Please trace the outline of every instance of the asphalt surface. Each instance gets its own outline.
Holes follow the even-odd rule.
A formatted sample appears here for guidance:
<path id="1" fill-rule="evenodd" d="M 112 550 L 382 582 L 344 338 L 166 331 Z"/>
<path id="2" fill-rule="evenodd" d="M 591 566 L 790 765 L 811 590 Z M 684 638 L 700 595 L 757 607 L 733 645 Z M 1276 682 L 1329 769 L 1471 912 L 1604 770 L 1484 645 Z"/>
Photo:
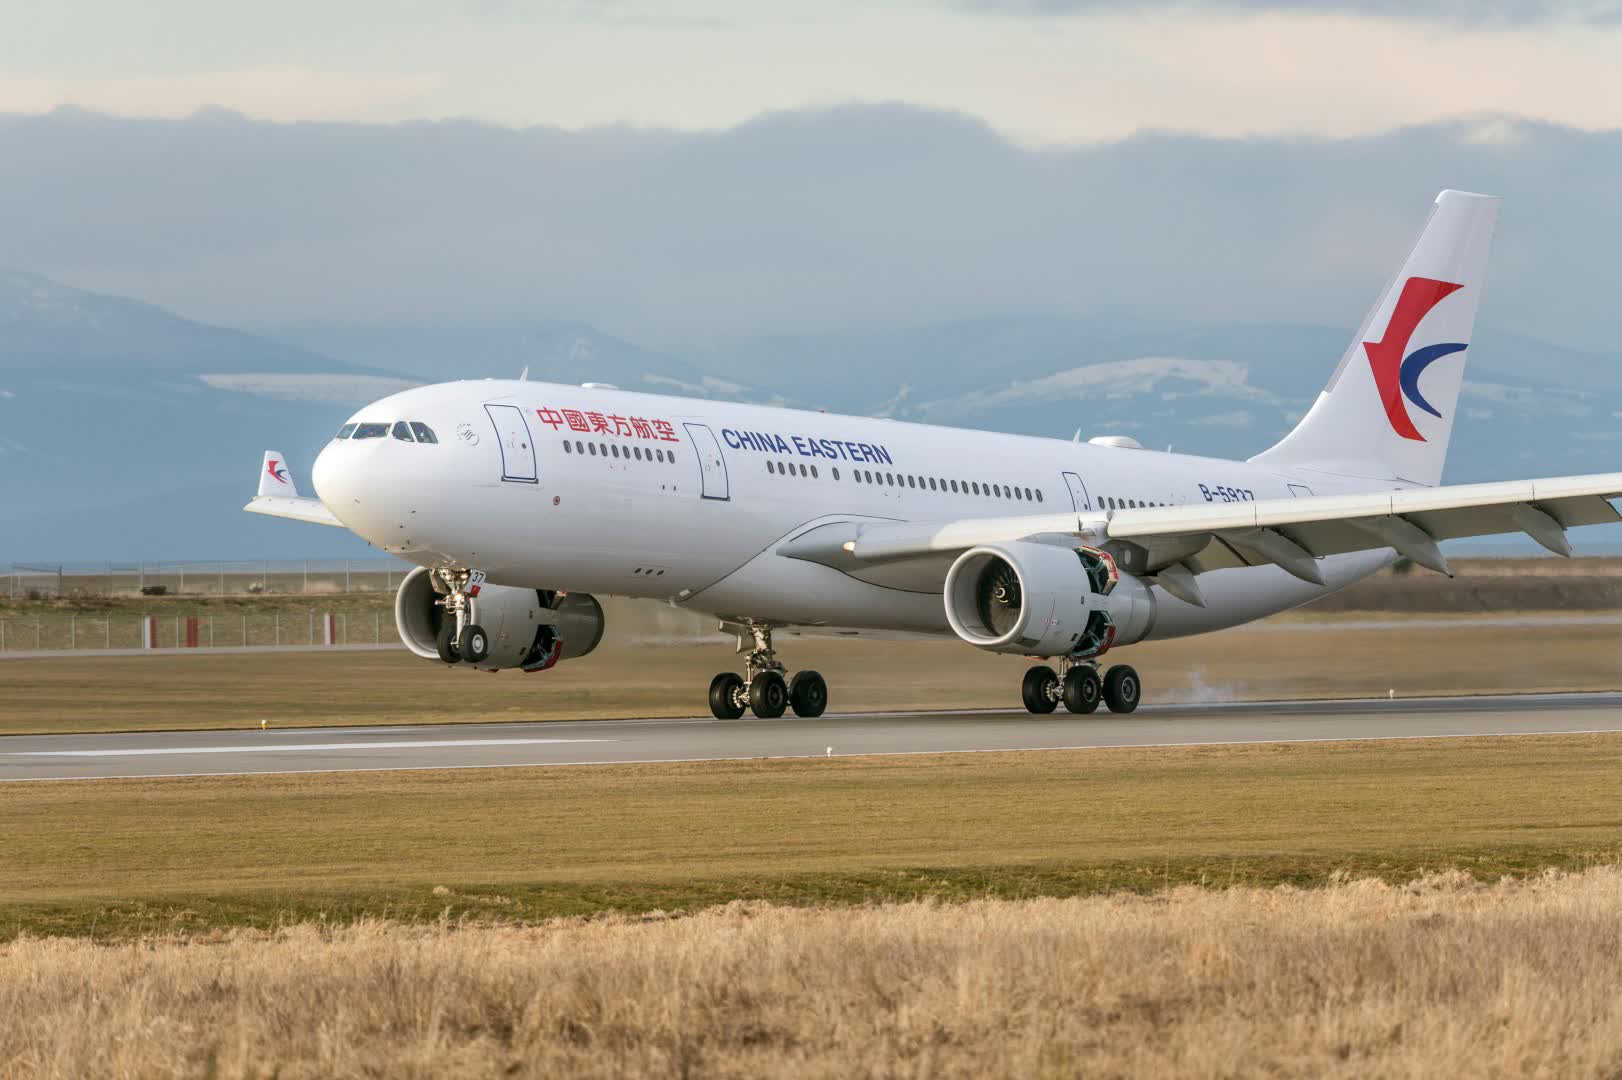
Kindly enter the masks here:
<path id="1" fill-rule="evenodd" d="M 455 768 L 538 767 L 580 764 L 975 752 L 1375 739 L 1443 738 L 1589 732 L 1622 732 L 1622 694 L 1557 695 L 1143 707 L 1136 714 L 1033 717 L 1024 712 L 974 711 L 829 715 L 812 721 L 799 719 L 718 721 L 709 718 L 342 728 L 305 728 L 0 737 L 0 782 L 48 780 Z"/>

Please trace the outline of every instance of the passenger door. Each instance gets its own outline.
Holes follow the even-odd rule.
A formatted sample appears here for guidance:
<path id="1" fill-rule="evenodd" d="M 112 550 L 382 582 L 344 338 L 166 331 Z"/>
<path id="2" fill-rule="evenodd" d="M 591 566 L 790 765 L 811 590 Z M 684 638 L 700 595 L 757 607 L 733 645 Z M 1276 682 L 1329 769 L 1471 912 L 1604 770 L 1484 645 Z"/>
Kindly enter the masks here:
<path id="1" fill-rule="evenodd" d="M 702 497 L 707 499 L 726 500 L 730 499 L 728 475 L 720 445 L 713 432 L 707 425 L 696 423 L 684 423 L 700 464 Z"/>
<path id="2" fill-rule="evenodd" d="M 1062 474 L 1069 490 L 1073 502 L 1074 508 L 1077 512 L 1089 511 L 1092 509 L 1089 496 L 1084 484 L 1078 474 L 1066 471 Z"/>
<path id="3" fill-rule="evenodd" d="M 484 407 L 494 427 L 502 455 L 504 481 L 534 484 L 538 482 L 535 450 L 523 411 L 516 406 L 486 404 Z"/>

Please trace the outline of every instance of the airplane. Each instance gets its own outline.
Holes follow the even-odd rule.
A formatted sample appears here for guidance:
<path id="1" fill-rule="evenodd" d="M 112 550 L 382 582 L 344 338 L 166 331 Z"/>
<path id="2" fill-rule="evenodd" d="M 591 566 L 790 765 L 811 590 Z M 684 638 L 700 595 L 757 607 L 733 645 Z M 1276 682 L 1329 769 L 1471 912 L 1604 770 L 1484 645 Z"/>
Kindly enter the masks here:
<path id="1" fill-rule="evenodd" d="M 1622 473 L 1447 486 L 1440 483 L 1500 200 L 1450 189 L 1437 197 L 1419 239 L 1363 323 L 1309 411 L 1283 440 L 1243 462 L 1153 451 L 1122 435 L 1071 441 L 635 392 L 604 384 L 563 385 L 517 380 L 458 381 L 404 390 L 359 409 L 320 452 L 311 473 L 317 497 L 300 496 L 282 454 L 268 451 L 249 511 L 349 529 L 376 547 L 416 564 L 400 586 L 394 607 L 401 639 L 415 655 L 468 669 L 541 671 L 589 655 L 604 634 L 599 594 L 654 599 L 714 617 L 737 637 L 744 670 L 716 674 L 708 693 L 715 718 L 821 716 L 830 698 L 821 673 L 789 670 L 774 650 L 773 632 L 954 636 L 973 648 L 1032 657 L 1020 694 L 1030 713 L 1134 711 L 1143 695 L 1140 677 L 1129 664 L 1102 665 L 1105 655 L 1138 642 L 1212 632 L 1294 608 L 1358 581 L 1400 558 L 1448 575 L 1442 540 L 1520 532 L 1560 555 L 1571 554 L 1566 528 L 1617 521 Z"/>

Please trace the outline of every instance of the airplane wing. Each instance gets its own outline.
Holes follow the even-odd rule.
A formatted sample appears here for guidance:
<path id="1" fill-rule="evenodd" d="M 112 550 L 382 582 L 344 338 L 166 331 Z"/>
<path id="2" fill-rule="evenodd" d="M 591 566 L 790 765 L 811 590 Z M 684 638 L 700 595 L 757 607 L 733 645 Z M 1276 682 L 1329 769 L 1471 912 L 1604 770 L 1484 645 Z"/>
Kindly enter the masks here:
<path id="1" fill-rule="evenodd" d="M 274 450 L 265 453 L 259 477 L 258 494 L 243 509 L 248 512 L 337 527 L 345 527 L 318 498 L 300 497 L 284 455 Z"/>
<path id="2" fill-rule="evenodd" d="M 777 554 L 819 562 L 849 571 L 909 560 L 941 558 L 986 543 L 1061 536 L 1094 546 L 1114 540 L 1141 550 L 1141 558 L 1127 560 L 1124 569 L 1158 578 L 1174 595 L 1199 594 L 1192 575 L 1223 568 L 1273 564 L 1306 581 L 1322 584 L 1315 557 L 1388 547 L 1429 569 L 1450 573 L 1437 542 L 1455 538 L 1522 532 L 1557 554 L 1570 555 L 1567 527 L 1622 521 L 1609 499 L 1622 498 L 1622 473 L 1238 502 L 1117 510 L 1092 515 L 1074 512 L 960 520 L 947 523 L 836 523 L 808 531 L 778 547 Z"/>

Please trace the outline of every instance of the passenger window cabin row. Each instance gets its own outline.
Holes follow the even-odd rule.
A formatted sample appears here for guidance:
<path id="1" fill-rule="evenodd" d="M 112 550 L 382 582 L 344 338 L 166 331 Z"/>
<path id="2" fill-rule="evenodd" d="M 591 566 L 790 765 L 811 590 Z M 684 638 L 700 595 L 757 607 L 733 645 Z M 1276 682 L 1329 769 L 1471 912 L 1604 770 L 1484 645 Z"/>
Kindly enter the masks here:
<path id="1" fill-rule="evenodd" d="M 1040 489 L 1011 485 L 955 480 L 945 478 L 861 469 L 850 469 L 852 482 L 884 487 L 891 487 L 940 493 L 954 493 L 1039 503 L 1045 502 L 1045 496 Z M 766 462 L 767 472 L 779 475 L 819 478 L 818 466 L 799 462 L 783 462 L 771 459 Z M 839 467 L 831 467 L 830 471 L 833 481 L 842 479 Z"/>
<path id="2" fill-rule="evenodd" d="M 851 469 L 851 480 L 856 483 L 945 493 L 974 495 L 1016 501 L 1045 503 L 1044 492 L 1038 488 L 859 469 Z M 662 448 L 622 447 L 616 444 L 563 439 L 563 451 L 571 454 L 675 463 L 676 452 Z M 820 479 L 817 465 L 768 459 L 766 463 L 768 474 Z M 1118 509 L 1167 506 L 1171 503 L 1104 496 L 1097 499 L 1100 509 Z M 829 469 L 834 481 L 841 480 L 841 470 L 836 466 Z M 359 425 L 358 428 L 378 428 L 380 435 L 387 425 Z M 378 437 L 374 434 L 362 435 L 357 431 L 353 438 Z M 435 442 L 430 431 L 429 437 L 417 441 Z M 339 438 L 348 437 L 340 431 Z"/>
<path id="3" fill-rule="evenodd" d="M 622 448 L 618 444 L 564 439 L 562 445 L 565 452 L 582 456 L 599 456 L 605 458 L 614 458 L 672 464 L 676 461 L 676 452 L 661 447 L 645 449 L 639 446 L 630 446 Z"/>
<path id="4" fill-rule="evenodd" d="M 1012 485 L 907 474 L 894 474 L 887 472 L 853 469 L 853 479 L 860 483 L 924 490 L 940 493 L 967 494 L 1014 501 L 1045 502 L 1042 489 Z"/>

